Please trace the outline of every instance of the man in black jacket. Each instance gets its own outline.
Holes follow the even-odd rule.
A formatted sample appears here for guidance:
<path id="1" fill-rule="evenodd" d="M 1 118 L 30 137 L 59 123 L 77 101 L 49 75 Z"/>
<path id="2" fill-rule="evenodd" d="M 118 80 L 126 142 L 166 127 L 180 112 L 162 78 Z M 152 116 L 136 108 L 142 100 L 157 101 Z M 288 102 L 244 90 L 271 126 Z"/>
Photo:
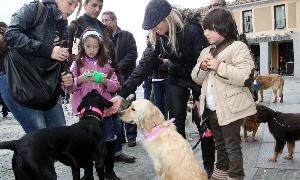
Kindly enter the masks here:
<path id="1" fill-rule="evenodd" d="M 132 33 L 128 32 L 129 31 L 121 30 L 117 25 L 117 18 L 114 12 L 110 11 L 105 11 L 107 12 L 103 12 L 101 17 L 102 21 L 111 31 L 111 38 L 114 44 L 115 48 L 117 65 L 119 70 L 123 76 L 124 80 L 128 80 L 127 79 L 134 69 L 136 67 L 137 51 L 136 43 Z M 125 128 L 129 147 L 133 147 L 136 145 L 137 127 L 138 126 L 126 123 L 125 124 Z"/>

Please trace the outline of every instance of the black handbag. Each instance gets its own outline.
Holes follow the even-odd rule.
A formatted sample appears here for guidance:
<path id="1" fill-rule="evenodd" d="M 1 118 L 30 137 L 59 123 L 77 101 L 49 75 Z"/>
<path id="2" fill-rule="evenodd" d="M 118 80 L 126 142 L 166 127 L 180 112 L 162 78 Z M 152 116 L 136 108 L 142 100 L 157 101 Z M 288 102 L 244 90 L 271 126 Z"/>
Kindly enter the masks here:
<path id="1" fill-rule="evenodd" d="M 39 60 L 45 62 L 42 66 L 35 61 L 31 61 L 26 55 L 26 58 L 15 50 L 13 49 L 9 49 L 5 58 L 4 63 L 7 76 L 8 85 L 8 89 L 13 98 L 20 104 L 26 107 L 38 110 L 48 110 L 55 106 L 57 102 L 60 93 L 61 83 L 62 62 L 51 59 L 43 58 L 39 58 Z M 38 57 L 32 57 L 33 59 Z"/>

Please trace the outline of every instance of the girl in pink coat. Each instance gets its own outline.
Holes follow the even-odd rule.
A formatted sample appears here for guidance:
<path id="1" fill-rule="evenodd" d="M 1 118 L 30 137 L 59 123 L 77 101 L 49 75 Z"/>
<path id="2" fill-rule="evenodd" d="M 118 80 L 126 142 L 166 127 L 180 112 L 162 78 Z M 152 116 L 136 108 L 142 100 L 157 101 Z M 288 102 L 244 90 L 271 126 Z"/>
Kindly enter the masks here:
<path id="1" fill-rule="evenodd" d="M 71 101 L 72 111 L 74 114 L 78 113 L 77 109 L 83 97 L 89 92 L 94 89 L 98 90 L 102 96 L 109 100 L 113 97 L 111 94 L 119 90 L 120 84 L 115 73 L 112 71 L 110 59 L 107 55 L 104 46 L 102 37 L 96 30 L 92 29 L 87 29 L 81 37 L 79 45 L 79 53 L 77 58 L 71 66 L 71 70 L 73 74 L 74 78 L 74 85 L 67 90 L 71 93 Z M 105 166 L 105 177 L 117 177 L 113 169 L 114 167 L 114 161 L 116 133 L 114 126 L 116 120 L 116 116 L 107 114 L 104 111 L 103 119 L 98 119 L 102 122 L 101 126 L 104 137 L 106 141 L 107 153 L 105 157 L 104 168 Z"/>

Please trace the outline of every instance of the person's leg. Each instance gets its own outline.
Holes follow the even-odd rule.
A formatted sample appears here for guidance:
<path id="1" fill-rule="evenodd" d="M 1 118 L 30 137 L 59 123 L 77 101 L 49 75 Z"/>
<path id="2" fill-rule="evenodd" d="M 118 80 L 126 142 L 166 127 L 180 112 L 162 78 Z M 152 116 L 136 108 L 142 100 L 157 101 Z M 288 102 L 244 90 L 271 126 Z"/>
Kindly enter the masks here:
<path id="1" fill-rule="evenodd" d="M 204 132 L 207 131 L 207 127 L 210 131 L 211 129 L 211 128 L 208 120 L 205 120 L 202 125 L 200 125 L 201 121 L 201 119 L 199 115 L 197 107 L 194 107 L 192 110 L 192 116 L 193 120 L 197 127 L 201 141 L 201 146 L 202 156 L 204 168 L 206 171 L 208 175 L 208 177 L 211 177 L 212 174 L 214 169 L 215 155 L 215 144 L 214 140 L 213 135 L 209 136 L 204 136 Z M 202 117 L 205 118 L 207 117 Z"/>
<path id="2" fill-rule="evenodd" d="M 43 111 L 44 117 L 45 115 L 46 122 L 46 126 L 48 127 L 65 126 L 66 124 L 66 122 L 62 106 L 61 104 L 56 104 L 54 107 L 47 111 Z"/>
<path id="3" fill-rule="evenodd" d="M 190 93 L 188 88 L 184 87 L 181 87 L 172 85 L 168 85 L 168 104 L 170 112 L 170 118 L 175 118 L 175 124 L 180 135 L 181 134 L 185 139 L 185 122 L 187 113 L 186 112 L 187 103 L 189 96 Z"/>
<path id="4" fill-rule="evenodd" d="M 217 157 L 216 166 L 214 169 L 212 176 L 213 178 L 222 179 L 227 178 L 228 174 L 227 172 L 229 168 L 229 162 L 228 155 L 226 151 L 225 145 L 225 141 L 223 135 L 221 126 L 218 123 L 217 114 L 216 116 L 216 111 L 213 111 L 206 109 L 208 117 L 209 122 L 212 129 L 213 135 L 215 141 L 215 145 L 217 152 Z"/>
<path id="5" fill-rule="evenodd" d="M 147 80 L 144 80 L 142 85 L 144 92 L 143 90 L 144 94 L 144 99 L 148 99 L 147 90 L 147 85 L 146 87 Z"/>
<path id="6" fill-rule="evenodd" d="M 239 180 L 244 178 L 243 161 L 243 157 L 241 147 L 241 143 L 240 128 L 243 121 L 242 119 L 231 123 L 225 126 L 222 126 L 223 134 L 225 142 L 226 151 L 228 155 L 229 163 L 229 167 L 228 173 L 229 177 L 239 179 Z"/>
<path id="7" fill-rule="evenodd" d="M 168 101 L 167 97 L 168 99 L 167 95 L 168 97 L 168 79 L 165 79 L 163 85 L 164 102 L 165 109 L 165 113 L 164 116 L 165 114 L 165 119 L 168 119 L 169 117 L 169 112 Z"/>
<path id="8" fill-rule="evenodd" d="M 136 146 L 137 129 L 137 125 L 135 124 L 124 123 L 125 125 L 126 133 L 128 144 L 129 147 L 133 147 Z"/>
<path id="9" fill-rule="evenodd" d="M 135 162 L 135 158 L 134 156 L 130 156 L 122 152 L 122 145 L 124 142 L 125 141 L 124 130 L 123 122 L 121 120 L 118 115 L 113 115 L 111 116 L 112 118 L 114 134 L 116 134 L 117 138 L 117 139 L 114 146 L 114 153 L 115 151 L 114 157 L 115 155 L 114 160 L 118 162 L 133 163 Z"/>
<path id="10" fill-rule="evenodd" d="M 2 106 L 2 111 L 3 117 L 6 117 L 8 114 L 9 110 L 6 105 L 4 101 L 3 100 L 1 93 L 0 94 L 0 103 Z"/>
<path id="11" fill-rule="evenodd" d="M 164 115 L 166 119 L 166 115 L 167 111 L 166 113 L 165 96 L 165 90 L 164 81 L 154 81 L 153 83 L 152 81 L 152 85 L 153 95 L 154 103 Z"/>
<path id="12" fill-rule="evenodd" d="M 41 129 L 46 127 L 45 118 L 44 120 L 43 112 L 39 110 L 34 110 L 23 106 L 17 103 L 10 94 L 8 90 L 7 80 L 5 75 L 1 72 L 0 79 L 0 83 L 1 89 L 0 87 L 1 94 L 5 103 L 15 118 L 20 124 L 25 132 L 26 133 L 28 133 L 34 131 L 38 129 Z"/>

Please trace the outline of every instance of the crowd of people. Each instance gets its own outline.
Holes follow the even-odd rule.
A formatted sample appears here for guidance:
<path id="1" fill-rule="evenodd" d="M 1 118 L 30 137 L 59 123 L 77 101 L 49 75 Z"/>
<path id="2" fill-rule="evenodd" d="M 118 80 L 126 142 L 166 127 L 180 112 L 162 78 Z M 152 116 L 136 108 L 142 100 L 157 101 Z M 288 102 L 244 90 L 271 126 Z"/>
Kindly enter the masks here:
<path id="1" fill-rule="evenodd" d="M 33 2 L 25 5 L 14 14 L 3 36 L 8 45 L 8 50 L 13 49 L 26 57 L 32 58 L 32 66 L 40 67 L 49 65 L 48 61 L 58 61 L 64 63 L 60 71 L 61 75 L 58 86 L 61 91 L 71 95 L 72 112 L 74 116 L 78 114 L 77 108 L 83 96 L 93 89 L 97 89 L 104 97 L 115 104 L 106 111 L 102 128 L 107 145 L 108 159 L 105 163 L 105 179 L 116 180 L 120 179 L 114 171 L 114 161 L 120 161 L 133 164 L 136 158 L 122 152 L 122 146 L 126 141 L 129 147 L 136 146 L 137 129 L 136 125 L 124 124 L 120 119 L 117 112 L 123 100 L 131 94 L 135 95 L 136 88 L 145 81 L 146 88 L 145 98 L 151 99 L 156 106 L 162 111 L 166 119 L 174 118 L 178 133 L 186 138 L 185 125 L 187 104 L 192 94 L 193 104 L 192 117 L 197 126 L 201 142 L 203 165 L 210 179 L 243 179 L 244 175 L 241 145 L 240 128 L 243 118 L 256 113 L 255 104 L 247 84 L 254 68 L 254 64 L 250 51 L 245 43 L 237 40 L 239 35 L 235 21 L 231 14 L 226 8 L 226 2 L 222 0 L 210 0 L 209 10 L 200 22 L 189 16 L 183 18 L 183 12 L 170 4 L 167 0 L 151 0 L 146 7 L 142 28 L 149 31 L 146 42 L 146 47 L 141 61 L 136 66 L 137 48 L 133 34 L 118 27 L 116 14 L 111 11 L 101 12 L 104 4 L 103 0 L 47 0 L 43 0 L 43 10 L 37 24 L 32 27 L 35 21 L 38 6 Z M 1 52 L 0 92 L 2 96 L 3 116 L 6 116 L 9 109 L 27 134 L 43 128 L 66 125 L 63 109 L 61 103 L 56 104 L 48 110 L 30 108 L 20 104 L 11 96 L 5 71 L 4 62 L 7 52 Z M 84 14 L 73 21 L 68 25 L 67 19 L 75 10 L 77 6 L 84 8 Z M 61 45 L 65 40 L 68 45 Z M 204 133 L 208 131 L 213 134 Z M 215 159 L 215 149 L 217 153 Z"/>

